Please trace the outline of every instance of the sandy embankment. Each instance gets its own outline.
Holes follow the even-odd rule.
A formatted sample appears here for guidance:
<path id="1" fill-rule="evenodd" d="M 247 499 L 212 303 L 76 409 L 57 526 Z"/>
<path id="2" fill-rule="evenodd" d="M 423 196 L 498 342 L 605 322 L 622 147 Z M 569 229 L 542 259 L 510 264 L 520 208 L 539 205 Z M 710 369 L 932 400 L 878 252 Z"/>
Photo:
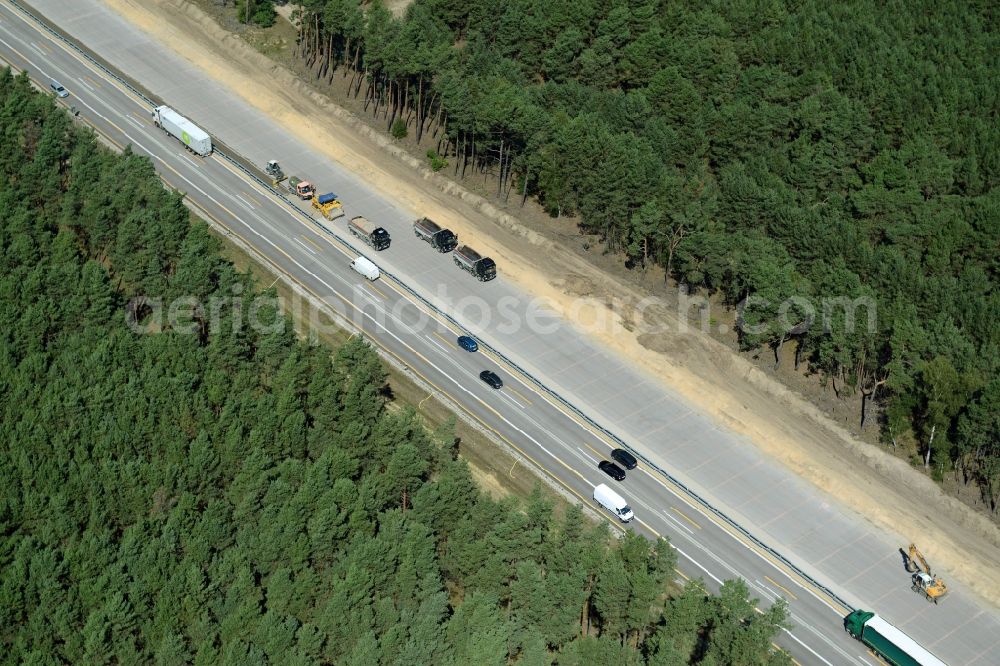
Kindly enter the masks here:
<path id="1" fill-rule="evenodd" d="M 292 132 L 394 198 L 403 207 L 438 220 L 462 235 L 469 235 L 503 267 L 504 276 L 562 313 L 572 312 L 578 297 L 612 298 L 614 315 L 623 326 L 589 333 L 648 372 L 652 372 L 698 408 L 744 436 L 806 480 L 836 497 L 878 527 L 917 541 L 930 559 L 950 580 L 959 581 L 995 605 L 1000 605 L 1000 530 L 985 517 L 942 493 L 932 482 L 898 459 L 859 441 L 808 402 L 707 336 L 696 333 L 678 333 L 676 312 L 659 312 L 665 332 L 649 340 L 629 331 L 634 315 L 629 305 L 644 296 L 519 223 L 484 200 L 436 174 L 385 138 L 217 25 L 198 8 L 179 0 L 103 0 L 105 4 Z"/>

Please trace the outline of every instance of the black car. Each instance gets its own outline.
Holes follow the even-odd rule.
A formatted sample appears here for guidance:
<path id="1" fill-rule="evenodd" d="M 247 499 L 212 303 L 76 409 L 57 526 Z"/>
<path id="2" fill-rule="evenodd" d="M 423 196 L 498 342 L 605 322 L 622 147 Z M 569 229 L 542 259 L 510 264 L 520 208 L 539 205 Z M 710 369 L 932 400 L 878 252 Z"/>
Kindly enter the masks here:
<path id="1" fill-rule="evenodd" d="M 480 379 L 490 386 L 495 389 L 500 389 L 503 385 L 501 378 L 495 373 L 489 370 L 485 370 L 480 373 Z"/>
<path id="2" fill-rule="evenodd" d="M 615 464 L 609 461 L 601 461 L 598 465 L 599 469 L 617 481 L 623 481 L 626 477 L 626 472 Z"/>
<path id="3" fill-rule="evenodd" d="M 610 454 L 612 458 L 628 470 L 636 469 L 637 461 L 635 457 L 631 455 L 628 451 L 621 449 L 614 449 Z"/>

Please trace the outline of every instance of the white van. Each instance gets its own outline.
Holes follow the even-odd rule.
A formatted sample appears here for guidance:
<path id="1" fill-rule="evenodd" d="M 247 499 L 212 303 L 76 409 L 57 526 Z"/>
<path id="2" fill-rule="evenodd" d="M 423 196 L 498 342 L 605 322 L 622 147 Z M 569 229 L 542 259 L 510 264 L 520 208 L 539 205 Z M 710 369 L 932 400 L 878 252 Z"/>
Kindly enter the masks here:
<path id="1" fill-rule="evenodd" d="M 605 484 L 601 484 L 594 487 L 593 499 L 610 512 L 618 517 L 621 522 L 626 523 L 634 519 L 634 514 L 624 499 Z"/>
<path id="2" fill-rule="evenodd" d="M 351 268 L 369 280 L 374 281 L 380 277 L 380 272 L 377 266 L 373 262 L 362 256 L 360 256 L 351 262 Z"/>

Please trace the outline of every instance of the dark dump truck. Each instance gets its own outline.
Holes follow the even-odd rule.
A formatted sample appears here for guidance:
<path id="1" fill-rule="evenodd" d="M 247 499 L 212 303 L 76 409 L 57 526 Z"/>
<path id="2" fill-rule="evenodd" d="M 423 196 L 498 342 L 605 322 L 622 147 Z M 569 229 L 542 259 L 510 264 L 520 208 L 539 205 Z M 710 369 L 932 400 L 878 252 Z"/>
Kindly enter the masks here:
<path id="1" fill-rule="evenodd" d="M 424 217 L 414 221 L 413 226 L 416 237 L 428 243 L 434 248 L 443 253 L 447 253 L 455 249 L 458 243 L 458 238 L 450 229 L 443 228 L 428 218 Z"/>
<path id="2" fill-rule="evenodd" d="M 361 216 L 357 216 L 350 219 L 348 223 L 348 229 L 350 233 L 378 251 L 386 249 L 390 246 L 390 235 L 384 228 L 380 227 Z"/>
<path id="3" fill-rule="evenodd" d="M 468 246 L 464 245 L 455 249 L 453 256 L 455 264 L 459 267 L 473 275 L 483 282 L 491 280 L 496 277 L 496 263 L 491 258 L 483 257 L 477 252 Z"/>

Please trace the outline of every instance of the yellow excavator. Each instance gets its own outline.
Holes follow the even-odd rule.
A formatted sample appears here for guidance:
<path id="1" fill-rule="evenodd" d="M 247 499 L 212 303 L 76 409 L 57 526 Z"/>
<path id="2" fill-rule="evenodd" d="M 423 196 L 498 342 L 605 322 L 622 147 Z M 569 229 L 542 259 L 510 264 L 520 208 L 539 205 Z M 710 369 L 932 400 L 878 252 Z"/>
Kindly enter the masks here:
<path id="1" fill-rule="evenodd" d="M 911 590 L 923 594 L 927 600 L 936 604 L 947 595 L 947 587 L 943 580 L 933 574 L 926 560 L 915 544 L 910 543 L 906 562 L 906 569 L 911 575 Z"/>

